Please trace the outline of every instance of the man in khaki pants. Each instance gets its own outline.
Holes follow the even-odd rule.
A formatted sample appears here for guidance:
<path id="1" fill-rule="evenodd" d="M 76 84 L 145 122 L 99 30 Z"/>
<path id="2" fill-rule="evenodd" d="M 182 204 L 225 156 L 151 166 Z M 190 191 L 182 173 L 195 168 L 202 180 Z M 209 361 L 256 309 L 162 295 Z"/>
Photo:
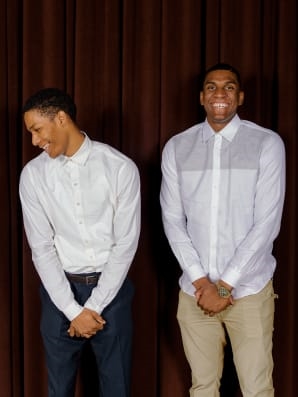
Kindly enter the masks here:
<path id="1" fill-rule="evenodd" d="M 181 288 L 177 316 L 180 326 L 184 350 L 192 372 L 191 397 L 218 397 L 223 367 L 223 360 L 226 331 L 231 341 L 234 360 L 243 397 L 274 397 L 272 377 L 273 364 L 272 355 L 272 340 L 275 296 L 272 284 L 276 261 L 272 254 L 273 242 L 279 232 L 285 191 L 285 155 L 283 141 L 275 132 L 239 118 L 237 110 L 244 100 L 239 73 L 232 65 L 220 63 L 208 69 L 203 79 L 200 101 L 206 112 L 206 120 L 171 138 L 164 147 L 162 159 L 162 169 L 161 204 L 164 228 L 171 247 L 182 269 L 182 275 L 179 282 Z"/>

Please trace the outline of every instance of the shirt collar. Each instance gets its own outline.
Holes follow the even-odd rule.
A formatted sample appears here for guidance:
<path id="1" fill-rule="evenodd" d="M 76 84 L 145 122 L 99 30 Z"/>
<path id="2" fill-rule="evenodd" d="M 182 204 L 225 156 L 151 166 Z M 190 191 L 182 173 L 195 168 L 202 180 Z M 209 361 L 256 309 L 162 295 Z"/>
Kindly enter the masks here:
<path id="1" fill-rule="evenodd" d="M 206 143 L 214 134 L 219 134 L 221 135 L 230 142 L 233 140 L 241 123 L 241 121 L 238 115 L 236 114 L 233 118 L 223 129 L 216 133 L 212 128 L 206 119 L 204 124 L 203 127 L 203 139 Z"/>
<path id="2" fill-rule="evenodd" d="M 61 155 L 59 158 L 60 161 L 62 166 L 66 164 L 69 160 L 77 164 L 82 166 L 85 165 L 91 150 L 91 141 L 90 139 L 85 132 L 82 131 L 85 137 L 83 142 L 82 144 L 75 154 L 69 157 L 67 156 Z"/>

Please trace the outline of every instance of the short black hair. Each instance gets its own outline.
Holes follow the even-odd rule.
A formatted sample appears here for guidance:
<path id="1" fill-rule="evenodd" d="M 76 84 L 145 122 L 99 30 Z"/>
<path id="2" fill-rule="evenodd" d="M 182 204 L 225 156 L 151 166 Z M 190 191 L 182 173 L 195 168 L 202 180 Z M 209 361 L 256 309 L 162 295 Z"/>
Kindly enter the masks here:
<path id="1" fill-rule="evenodd" d="M 240 88 L 241 86 L 241 77 L 239 71 L 233 66 L 227 63 L 219 62 L 210 67 L 203 73 L 201 81 L 201 88 L 203 88 L 204 82 L 208 74 L 213 71 L 222 70 L 226 70 L 231 72 L 235 74 Z"/>
<path id="2" fill-rule="evenodd" d="M 38 110 L 41 114 L 49 117 L 53 117 L 61 110 L 68 114 L 74 122 L 76 118 L 76 106 L 72 98 L 65 92 L 57 88 L 46 88 L 40 90 L 28 98 L 25 103 L 22 109 L 23 114 L 28 111 L 34 109 Z"/>

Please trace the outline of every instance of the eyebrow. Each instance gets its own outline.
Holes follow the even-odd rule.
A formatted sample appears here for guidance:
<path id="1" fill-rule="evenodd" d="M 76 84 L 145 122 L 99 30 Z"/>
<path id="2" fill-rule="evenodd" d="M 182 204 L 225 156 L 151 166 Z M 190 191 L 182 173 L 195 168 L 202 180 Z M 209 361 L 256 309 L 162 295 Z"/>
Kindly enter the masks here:
<path id="1" fill-rule="evenodd" d="M 236 84 L 236 85 L 240 83 L 238 81 L 233 79 L 234 80 L 230 80 L 224 81 L 224 84 Z M 216 84 L 216 81 L 212 80 L 208 80 L 204 82 L 204 85 L 209 84 Z"/>
<path id="2" fill-rule="evenodd" d="M 28 131 L 30 131 L 35 128 L 36 124 L 37 123 L 33 123 L 30 127 L 27 128 Z"/>

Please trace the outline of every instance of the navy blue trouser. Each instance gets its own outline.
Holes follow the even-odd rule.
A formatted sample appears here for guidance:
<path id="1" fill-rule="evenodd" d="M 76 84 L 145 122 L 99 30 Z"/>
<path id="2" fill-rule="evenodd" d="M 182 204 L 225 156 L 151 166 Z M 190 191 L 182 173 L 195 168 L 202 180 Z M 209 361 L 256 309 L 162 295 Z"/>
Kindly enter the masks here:
<path id="1" fill-rule="evenodd" d="M 48 372 L 48 397 L 74 397 L 77 372 L 84 343 L 90 343 L 96 359 L 100 393 L 100 397 L 130 397 L 130 380 L 132 332 L 131 303 L 134 291 L 132 284 L 127 278 L 118 293 L 111 303 L 104 310 L 102 315 L 106 322 L 105 328 L 89 339 L 83 338 L 69 337 L 67 332 L 70 322 L 64 315 L 52 302 L 45 289 L 41 287 L 42 314 L 41 319 L 41 329 L 46 355 L 46 361 Z M 71 286 L 76 299 L 82 306 L 87 299 L 95 285 L 87 285 L 71 282 Z"/>

